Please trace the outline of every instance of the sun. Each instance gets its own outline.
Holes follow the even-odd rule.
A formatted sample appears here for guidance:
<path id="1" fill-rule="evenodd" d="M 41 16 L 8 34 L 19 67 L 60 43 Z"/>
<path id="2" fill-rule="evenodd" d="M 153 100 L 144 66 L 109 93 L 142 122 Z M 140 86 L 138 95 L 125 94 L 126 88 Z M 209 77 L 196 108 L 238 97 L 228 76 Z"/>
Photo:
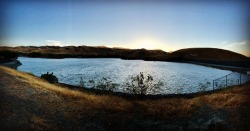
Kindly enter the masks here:
<path id="1" fill-rule="evenodd" d="M 152 50 L 157 48 L 157 45 L 159 45 L 159 42 L 155 41 L 157 40 L 147 38 L 145 39 L 140 39 L 134 42 L 133 44 L 134 48 L 141 49 L 142 48 Z"/>
<path id="2" fill-rule="evenodd" d="M 109 45 L 105 45 L 108 47 L 112 47 L 110 48 L 117 47 L 132 49 L 141 49 L 143 48 L 149 50 L 160 50 L 158 49 L 168 52 L 170 48 L 171 49 L 170 45 L 165 42 L 164 43 L 158 39 L 157 39 L 150 37 L 145 37 L 147 38 L 142 38 L 130 41 L 127 43 L 123 44 Z"/>

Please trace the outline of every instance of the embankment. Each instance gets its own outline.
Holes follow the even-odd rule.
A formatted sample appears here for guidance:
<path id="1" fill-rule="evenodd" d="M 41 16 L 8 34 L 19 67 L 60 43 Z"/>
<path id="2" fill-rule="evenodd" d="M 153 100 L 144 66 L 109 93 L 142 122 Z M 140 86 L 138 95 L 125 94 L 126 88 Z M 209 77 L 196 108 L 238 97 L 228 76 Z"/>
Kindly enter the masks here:
<path id="1" fill-rule="evenodd" d="M 106 94 L 98 94 L 71 89 L 63 86 L 51 84 L 34 76 L 5 67 L 0 66 L 0 91 L 1 95 L 0 104 L 0 129 L 32 130 L 118 130 L 122 129 L 127 130 L 204 130 L 227 130 L 231 129 L 236 130 L 245 130 L 249 129 L 250 113 L 249 114 L 250 106 L 249 98 L 250 94 L 250 83 L 216 92 L 211 94 L 202 95 L 191 98 L 172 98 L 132 100 L 117 96 Z"/>

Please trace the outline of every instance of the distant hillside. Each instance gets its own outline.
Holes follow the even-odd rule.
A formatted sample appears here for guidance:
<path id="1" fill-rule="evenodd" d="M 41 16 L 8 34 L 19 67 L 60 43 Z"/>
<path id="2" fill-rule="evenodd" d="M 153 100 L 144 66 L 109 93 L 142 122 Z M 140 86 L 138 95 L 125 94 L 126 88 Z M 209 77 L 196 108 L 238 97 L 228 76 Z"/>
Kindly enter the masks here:
<path id="1" fill-rule="evenodd" d="M 133 59 L 154 60 L 163 60 L 167 57 L 167 53 L 161 50 L 155 50 L 137 49 L 133 49 L 113 48 L 102 47 L 80 46 L 68 46 L 64 47 L 52 46 L 43 46 L 39 47 L 31 46 L 24 47 L 26 46 L 21 46 L 19 47 L 0 47 L 0 50 L 9 50 L 19 52 L 20 56 L 21 55 L 32 57 L 38 57 L 59 58 L 71 57 L 80 58 L 112 58 Z"/>
<path id="2" fill-rule="evenodd" d="M 167 59 L 167 61 L 186 62 L 206 63 L 211 64 L 227 66 L 232 66 L 239 67 L 250 68 L 250 61 L 249 57 L 230 51 L 221 49 L 213 48 L 186 48 L 188 49 L 184 49 L 178 50 L 168 54 Z"/>
<path id="3" fill-rule="evenodd" d="M 221 49 L 211 48 L 190 48 L 178 50 L 171 53 L 165 52 L 161 50 L 156 50 L 136 49 L 110 48 L 102 46 L 97 47 L 85 46 L 68 46 L 64 47 L 52 46 L 43 46 L 39 47 L 33 46 L 21 46 L 17 47 L 0 47 L 0 51 L 3 50 L 8 50 L 12 51 L 17 52 L 22 56 L 34 57 L 57 58 L 111 58 L 134 59 L 148 60 L 159 61 L 164 61 L 187 62 L 194 62 L 214 64 L 221 65 L 231 66 L 244 67 L 250 68 L 250 61 L 249 57 L 230 51 Z"/>
<path id="4" fill-rule="evenodd" d="M 249 58 L 243 55 L 230 51 L 221 49 L 213 48 L 186 48 L 188 49 L 183 49 L 175 51 L 169 54 L 168 57 L 169 60 L 215 60 L 232 61 L 249 60 Z"/>

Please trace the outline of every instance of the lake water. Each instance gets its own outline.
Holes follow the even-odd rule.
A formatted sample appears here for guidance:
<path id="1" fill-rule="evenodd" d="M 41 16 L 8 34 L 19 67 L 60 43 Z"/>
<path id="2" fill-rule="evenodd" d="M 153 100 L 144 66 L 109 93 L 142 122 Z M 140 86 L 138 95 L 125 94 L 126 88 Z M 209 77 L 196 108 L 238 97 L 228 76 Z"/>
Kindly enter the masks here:
<path id="1" fill-rule="evenodd" d="M 53 72 L 58 78 L 59 82 L 74 85 L 79 85 L 81 78 L 87 82 L 90 80 L 99 81 L 103 78 L 108 78 L 114 83 L 118 83 L 118 88 L 114 91 L 121 92 L 125 92 L 124 85 L 126 82 L 131 81 L 131 76 L 134 76 L 142 72 L 146 75 L 149 74 L 153 77 L 154 82 L 160 81 L 164 83 L 161 89 L 155 92 L 147 92 L 150 94 L 157 94 L 161 93 L 166 94 L 187 93 L 196 92 L 200 91 L 201 85 L 206 85 L 206 90 L 211 90 L 213 86 L 213 80 L 226 75 L 232 73 L 231 71 L 212 68 L 191 64 L 182 63 L 166 62 L 149 61 L 137 60 L 125 60 L 114 58 L 73 58 L 57 59 L 35 58 L 19 57 L 18 60 L 23 64 L 17 68 L 18 70 L 32 73 L 37 76 L 49 72 Z M 247 77 L 246 75 L 242 75 L 242 78 Z M 88 83 L 86 86 L 90 86 Z"/>

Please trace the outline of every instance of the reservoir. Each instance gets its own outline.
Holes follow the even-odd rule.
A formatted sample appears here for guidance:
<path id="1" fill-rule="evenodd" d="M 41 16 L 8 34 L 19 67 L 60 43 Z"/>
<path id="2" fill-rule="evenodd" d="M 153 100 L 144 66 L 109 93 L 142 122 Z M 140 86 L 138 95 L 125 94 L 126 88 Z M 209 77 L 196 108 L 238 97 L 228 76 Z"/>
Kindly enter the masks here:
<path id="1" fill-rule="evenodd" d="M 178 94 L 199 92 L 201 89 L 205 87 L 205 90 L 213 90 L 213 80 L 224 76 L 231 73 L 233 71 L 217 69 L 198 65 L 185 63 L 165 62 L 154 61 L 132 60 L 124 60 L 116 58 L 70 58 L 58 59 L 36 58 L 19 57 L 18 60 L 23 64 L 17 68 L 18 70 L 31 73 L 39 77 L 43 74 L 48 72 L 52 72 L 57 77 L 59 82 L 62 83 L 79 86 L 81 79 L 85 81 L 85 87 L 90 88 L 92 87 L 88 82 L 92 80 L 96 83 L 100 82 L 104 77 L 118 86 L 114 91 L 119 92 L 126 92 L 124 88 L 125 83 L 131 81 L 131 77 L 135 76 L 143 72 L 144 76 L 149 75 L 153 77 L 153 82 L 156 83 L 160 81 L 163 84 L 159 90 L 152 92 L 149 91 L 148 94 Z M 248 75 L 241 74 L 242 83 L 243 83 L 250 79 Z M 229 79 L 238 79 L 233 76 L 233 77 Z M 235 77 L 239 74 L 237 72 Z"/>

